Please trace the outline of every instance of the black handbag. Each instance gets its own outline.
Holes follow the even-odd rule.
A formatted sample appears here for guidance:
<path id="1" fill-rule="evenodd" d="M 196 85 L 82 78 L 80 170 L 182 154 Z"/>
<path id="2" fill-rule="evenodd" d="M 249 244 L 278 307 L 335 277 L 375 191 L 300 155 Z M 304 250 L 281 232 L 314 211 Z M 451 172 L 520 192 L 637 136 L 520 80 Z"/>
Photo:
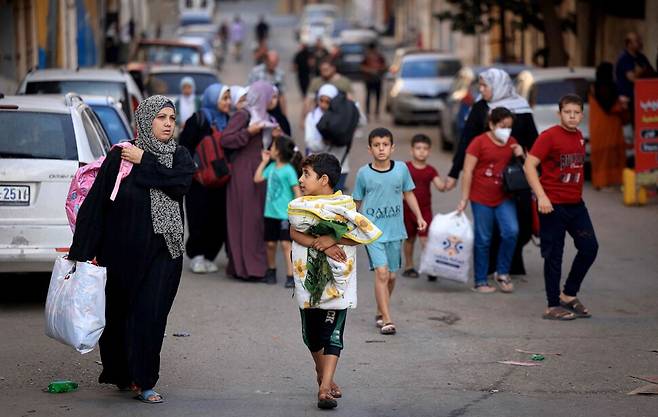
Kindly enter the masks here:
<path id="1" fill-rule="evenodd" d="M 503 172 L 503 184 L 504 190 L 508 193 L 512 193 L 526 191 L 530 190 L 530 187 L 525 176 L 522 163 L 517 157 L 513 157 L 509 164 L 505 168 Z"/>

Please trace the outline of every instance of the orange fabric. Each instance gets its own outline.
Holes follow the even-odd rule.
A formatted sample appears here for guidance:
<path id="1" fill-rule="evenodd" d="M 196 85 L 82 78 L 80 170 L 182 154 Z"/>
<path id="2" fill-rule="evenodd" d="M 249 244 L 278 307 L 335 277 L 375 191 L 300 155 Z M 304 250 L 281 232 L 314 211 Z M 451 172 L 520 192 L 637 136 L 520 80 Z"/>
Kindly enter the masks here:
<path id="1" fill-rule="evenodd" d="M 596 100 L 593 94 L 589 94 L 589 126 L 591 153 L 592 185 L 598 188 L 622 184 L 622 172 L 626 165 L 625 144 L 623 134 L 623 117 L 624 111 L 618 102 L 607 114 Z"/>

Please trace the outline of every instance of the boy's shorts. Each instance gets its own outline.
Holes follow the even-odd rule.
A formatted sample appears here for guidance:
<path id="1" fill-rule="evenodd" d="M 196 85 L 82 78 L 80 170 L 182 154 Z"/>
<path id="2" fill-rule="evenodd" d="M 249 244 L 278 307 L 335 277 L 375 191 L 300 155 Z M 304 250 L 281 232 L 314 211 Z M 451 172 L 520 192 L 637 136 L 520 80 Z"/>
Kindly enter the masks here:
<path id="1" fill-rule="evenodd" d="M 264 239 L 266 242 L 279 241 L 291 241 L 289 226 L 289 222 L 286 220 L 275 219 L 266 217 L 264 225 Z"/>
<path id="2" fill-rule="evenodd" d="M 427 224 L 427 228 L 423 231 L 419 231 L 417 222 L 416 218 L 410 210 L 404 210 L 404 223 L 407 234 L 409 238 L 422 237 L 428 237 L 429 227 L 433 218 L 431 208 L 427 209 L 420 209 L 423 217 Z"/>
<path id="3" fill-rule="evenodd" d="M 312 353 L 318 352 L 324 349 L 323 354 L 339 356 L 343 347 L 343 336 L 347 312 L 347 309 L 333 310 L 314 309 L 300 309 L 303 341 Z"/>
<path id="4" fill-rule="evenodd" d="M 397 272 L 401 267 L 401 240 L 386 242 L 381 243 L 377 241 L 367 245 L 366 248 L 370 264 L 370 270 L 374 270 L 379 267 L 388 267 L 389 272 Z"/>

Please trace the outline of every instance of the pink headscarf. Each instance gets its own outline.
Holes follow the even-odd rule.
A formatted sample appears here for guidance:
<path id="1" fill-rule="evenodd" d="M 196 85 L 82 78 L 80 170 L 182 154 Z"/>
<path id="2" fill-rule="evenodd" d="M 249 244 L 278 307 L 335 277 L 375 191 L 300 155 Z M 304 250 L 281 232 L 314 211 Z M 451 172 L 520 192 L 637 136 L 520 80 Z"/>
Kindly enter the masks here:
<path id="1" fill-rule="evenodd" d="M 272 140 L 271 132 L 273 127 L 277 125 L 276 121 L 268 114 L 268 106 L 274 94 L 274 89 L 272 84 L 263 80 L 252 83 L 247 94 L 247 109 L 250 114 L 250 125 L 263 122 L 266 124 L 263 130 L 263 148 L 268 149 L 271 144 Z"/>

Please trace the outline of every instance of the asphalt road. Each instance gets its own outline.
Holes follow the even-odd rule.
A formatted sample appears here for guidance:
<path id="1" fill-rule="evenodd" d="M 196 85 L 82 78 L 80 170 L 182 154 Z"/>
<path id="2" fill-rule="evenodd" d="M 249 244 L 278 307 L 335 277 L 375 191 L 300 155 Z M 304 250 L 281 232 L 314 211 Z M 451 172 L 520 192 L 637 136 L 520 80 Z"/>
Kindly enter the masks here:
<path id="1" fill-rule="evenodd" d="M 373 324 L 375 309 L 372 274 L 368 270 L 365 252 L 359 248 L 359 307 L 348 315 L 345 343 L 336 378 L 345 393 L 337 409 L 329 413 L 342 416 L 513 416 L 658 416 L 656 397 L 626 396 L 627 392 L 643 384 L 629 376 L 658 375 L 658 260 L 658 205 L 624 208 L 620 192 L 596 192 L 586 186 L 585 196 L 600 243 L 599 256 L 582 288 L 581 297 L 594 314 L 591 319 L 563 323 L 541 320 L 545 301 L 539 249 L 530 244 L 525 248 L 528 276 L 515 280 L 517 291 L 513 294 L 478 295 L 458 283 L 399 278 L 391 309 L 399 329 L 396 336 L 381 336 Z M 166 404 L 147 405 L 96 381 L 100 368 L 98 350 L 84 356 L 44 336 L 43 306 L 48 275 L 1 275 L 0 307 L 0 416 L 304 416 L 327 415 L 315 407 L 316 388 L 312 360 L 301 339 L 299 313 L 281 279 L 277 286 L 236 282 L 222 273 L 227 261 L 223 253 L 217 261 L 221 272 L 199 276 L 186 271 L 170 317 L 162 355 L 161 378 L 157 388 L 166 398 Z M 236 9 L 251 23 L 259 13 L 266 13 L 273 26 L 271 44 L 282 54 L 282 65 L 289 63 L 295 48 L 292 35 L 295 18 L 275 15 L 273 1 L 227 3 L 223 11 L 230 17 Z M 438 141 L 436 126 L 392 127 L 397 145 L 395 158 L 407 159 L 411 134 L 423 131 Z M 230 59 L 221 76 L 226 83 L 244 83 L 248 69 L 247 59 L 238 65 Z M 66 394 L 48 394 L 41 391 L 51 380 L 66 378 L 80 382 L 80 390 Z M 496 363 L 503 360 L 529 360 L 529 355 L 514 349 L 553 353 L 536 367 L 521 367 Z M 433 195 L 435 212 L 453 211 L 460 195 L 456 191 Z M 287 73 L 291 119 L 296 125 L 301 104 L 292 73 Z M 352 159 L 353 172 L 369 160 L 365 142 L 354 143 Z M 434 145 L 430 161 L 443 173 L 450 168 L 450 156 Z M 575 251 L 570 241 L 564 255 L 570 262 Z M 190 332 L 191 337 L 172 337 L 178 331 Z M 386 115 L 380 124 L 391 126 Z"/>

